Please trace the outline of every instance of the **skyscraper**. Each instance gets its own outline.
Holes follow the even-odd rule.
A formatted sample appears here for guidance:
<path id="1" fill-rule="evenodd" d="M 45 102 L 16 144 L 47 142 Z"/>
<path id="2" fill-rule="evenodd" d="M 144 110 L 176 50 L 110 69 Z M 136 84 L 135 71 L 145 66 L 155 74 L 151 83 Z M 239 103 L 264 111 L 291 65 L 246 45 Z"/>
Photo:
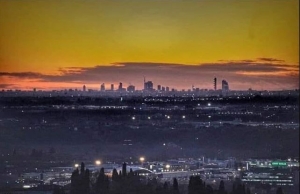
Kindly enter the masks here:
<path id="1" fill-rule="evenodd" d="M 215 76 L 214 81 L 214 90 L 217 90 L 217 78 Z"/>
<path id="2" fill-rule="evenodd" d="M 229 85 L 227 81 L 226 80 L 222 80 L 222 92 L 228 92 L 229 90 Z"/>
<path id="3" fill-rule="evenodd" d="M 127 91 L 130 92 L 134 92 L 135 90 L 135 86 L 131 85 L 130 84 L 127 88 Z"/>
<path id="4" fill-rule="evenodd" d="M 87 86 L 83 85 L 83 92 L 86 92 L 86 87 Z"/>
<path id="5" fill-rule="evenodd" d="M 114 84 L 111 84 L 111 91 L 114 91 Z"/>
<path id="6" fill-rule="evenodd" d="M 147 91 L 153 91 L 153 82 L 152 81 L 148 81 L 144 83 L 144 90 Z"/>
<path id="7" fill-rule="evenodd" d="M 157 88 L 158 91 L 161 91 L 161 85 L 158 85 Z"/>
<path id="8" fill-rule="evenodd" d="M 119 85 L 118 90 L 121 91 L 122 91 L 123 87 L 122 86 L 122 82 L 120 82 Z"/>
<path id="9" fill-rule="evenodd" d="M 103 83 L 102 82 L 100 90 L 103 91 L 105 91 L 105 84 Z"/>

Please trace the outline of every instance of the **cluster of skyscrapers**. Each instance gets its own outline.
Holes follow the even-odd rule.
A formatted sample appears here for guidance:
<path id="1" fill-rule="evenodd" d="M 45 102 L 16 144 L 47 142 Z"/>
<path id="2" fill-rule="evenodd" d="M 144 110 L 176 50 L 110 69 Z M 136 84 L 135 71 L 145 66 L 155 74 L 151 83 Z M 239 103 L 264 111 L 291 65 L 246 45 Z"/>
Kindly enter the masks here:
<path id="1" fill-rule="evenodd" d="M 144 86 L 143 91 L 148 92 L 160 91 L 165 92 L 173 91 L 176 90 L 172 88 L 170 91 L 170 87 L 167 86 L 157 85 L 157 89 L 155 91 L 154 86 L 154 85 L 152 81 L 146 81 L 145 77 L 144 80 Z M 100 91 L 118 91 L 123 92 L 127 91 L 128 92 L 132 92 L 136 91 L 136 90 L 135 86 L 131 84 L 126 88 L 124 88 L 122 82 L 120 82 L 117 89 L 115 90 L 114 84 L 112 84 L 110 85 L 110 89 L 106 89 L 105 84 L 106 83 L 102 83 L 100 86 Z M 229 91 L 229 85 L 227 81 L 226 80 L 222 80 L 222 89 L 221 87 L 222 92 L 226 92 L 225 93 Z M 214 90 L 217 90 L 217 80 L 216 76 L 213 80 L 213 84 Z M 198 88 L 194 88 L 196 87 L 192 86 L 192 91 L 195 91 L 200 89 Z M 84 84 L 83 89 L 83 91 L 86 92 L 87 90 L 86 86 Z"/>

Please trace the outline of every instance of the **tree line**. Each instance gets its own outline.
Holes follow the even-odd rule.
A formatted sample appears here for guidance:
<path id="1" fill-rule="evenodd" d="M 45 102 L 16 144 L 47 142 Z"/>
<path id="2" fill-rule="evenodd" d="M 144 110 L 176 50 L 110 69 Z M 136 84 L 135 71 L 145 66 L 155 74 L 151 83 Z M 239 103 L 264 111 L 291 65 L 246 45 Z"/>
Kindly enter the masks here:
<path id="1" fill-rule="evenodd" d="M 220 183 L 218 189 L 215 189 L 200 178 L 200 176 L 191 176 L 188 183 L 187 190 L 183 190 L 179 188 L 178 180 L 174 177 L 172 184 L 166 183 L 168 182 L 161 183 L 155 178 L 147 180 L 145 177 L 139 175 L 139 173 L 135 172 L 131 169 L 127 173 L 127 164 L 123 162 L 122 169 L 119 173 L 116 169 L 113 169 L 111 178 L 105 174 L 104 168 L 101 168 L 99 172 L 96 173 L 96 176 L 92 176 L 89 170 L 85 168 L 85 164 L 81 163 L 80 171 L 78 168 L 74 170 L 71 177 L 70 194 L 251 194 L 250 189 L 240 182 L 235 182 L 232 187 L 232 191 L 226 191 L 223 179 Z M 64 188 L 57 188 L 52 194 L 65 194 Z M 284 194 L 281 187 L 279 187 L 276 192 L 276 194 Z"/>

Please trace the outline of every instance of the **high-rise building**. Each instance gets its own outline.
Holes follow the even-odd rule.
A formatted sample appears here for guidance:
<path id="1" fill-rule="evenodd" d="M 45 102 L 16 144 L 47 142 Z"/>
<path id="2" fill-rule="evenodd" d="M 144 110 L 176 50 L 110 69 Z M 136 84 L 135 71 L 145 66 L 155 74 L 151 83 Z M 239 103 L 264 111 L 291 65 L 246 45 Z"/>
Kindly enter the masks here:
<path id="1" fill-rule="evenodd" d="M 111 91 L 114 91 L 114 84 L 111 84 Z"/>
<path id="2" fill-rule="evenodd" d="M 215 76 L 214 81 L 214 90 L 217 90 L 217 78 Z"/>
<path id="3" fill-rule="evenodd" d="M 161 91 L 161 85 L 158 85 L 157 88 L 158 91 Z"/>
<path id="4" fill-rule="evenodd" d="M 119 85 L 118 90 L 121 91 L 123 89 L 122 82 L 120 82 Z"/>
<path id="5" fill-rule="evenodd" d="M 229 90 L 229 85 L 227 81 L 226 80 L 222 80 L 222 92 L 228 92 Z"/>
<path id="6" fill-rule="evenodd" d="M 131 85 L 130 84 L 127 88 L 127 91 L 130 92 L 134 92 L 135 90 L 135 86 Z"/>
<path id="7" fill-rule="evenodd" d="M 83 85 L 83 92 L 86 92 L 86 87 L 87 86 Z"/>
<path id="8" fill-rule="evenodd" d="M 105 84 L 103 83 L 102 82 L 100 90 L 103 91 L 105 91 Z"/>
<path id="9" fill-rule="evenodd" d="M 148 82 L 144 82 L 144 90 L 147 91 L 153 91 L 153 82 L 151 81 L 146 81 Z"/>
<path id="10" fill-rule="evenodd" d="M 162 87 L 162 91 L 165 91 L 165 87 Z"/>
<path id="11" fill-rule="evenodd" d="M 169 92 L 170 90 L 168 86 L 166 88 L 166 92 Z"/>

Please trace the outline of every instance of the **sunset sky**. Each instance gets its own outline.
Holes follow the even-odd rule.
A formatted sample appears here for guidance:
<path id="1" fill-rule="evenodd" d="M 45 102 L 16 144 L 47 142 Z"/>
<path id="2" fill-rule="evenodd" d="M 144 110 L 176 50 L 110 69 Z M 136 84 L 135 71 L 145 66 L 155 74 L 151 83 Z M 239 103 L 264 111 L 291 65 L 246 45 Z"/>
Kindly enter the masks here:
<path id="1" fill-rule="evenodd" d="M 130 84 L 136 85 L 137 89 L 142 89 L 143 77 L 154 82 L 155 86 L 159 84 L 180 89 L 189 89 L 193 85 L 200 88 L 213 89 L 213 79 L 216 75 L 220 83 L 222 79 L 229 81 L 230 89 L 237 90 L 250 88 L 259 90 L 264 89 L 273 90 L 292 89 L 299 88 L 299 0 L 106 0 L 88 0 L 84 1 L 70 0 L 0 0 L 0 89 L 18 89 L 31 90 L 35 88 L 46 90 L 72 88 L 82 88 L 83 84 L 92 89 L 99 89 L 101 83 L 106 83 L 107 88 L 111 83 L 123 82 L 124 87 Z"/>

